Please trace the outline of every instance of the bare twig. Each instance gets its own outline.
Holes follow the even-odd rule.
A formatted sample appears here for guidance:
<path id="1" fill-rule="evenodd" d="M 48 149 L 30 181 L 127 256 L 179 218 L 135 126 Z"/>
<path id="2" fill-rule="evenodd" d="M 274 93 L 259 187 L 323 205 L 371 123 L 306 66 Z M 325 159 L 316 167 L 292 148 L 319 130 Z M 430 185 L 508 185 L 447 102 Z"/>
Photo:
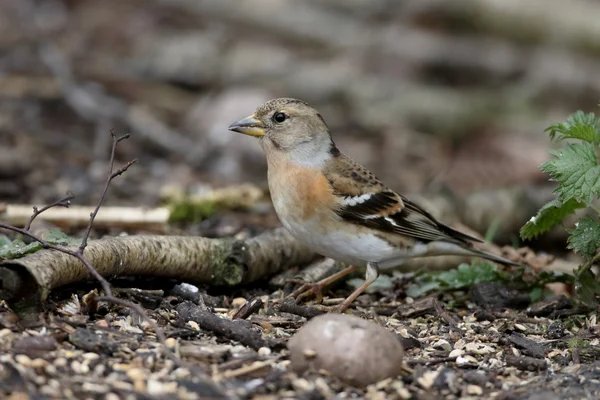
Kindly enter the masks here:
<path id="1" fill-rule="evenodd" d="M 88 240 L 93 224 L 95 218 L 104 200 L 109 187 L 113 179 L 126 171 L 130 166 L 134 164 L 137 160 L 130 161 L 123 167 L 113 173 L 114 161 L 117 144 L 123 140 L 128 139 L 130 135 L 128 134 L 121 137 L 117 138 L 115 131 L 111 129 L 110 132 L 112 139 L 112 143 L 111 154 L 109 164 L 109 173 L 99 200 L 94 211 L 90 215 L 90 219 L 80 246 L 79 251 L 82 255 L 87 245 Z"/>
<path id="2" fill-rule="evenodd" d="M 63 207 L 67 208 L 71 205 L 71 201 L 74 197 L 74 195 L 69 193 L 66 197 L 47 205 L 39 209 L 35 205 L 33 208 L 33 213 L 28 220 L 23 229 L 29 231 L 32 223 L 37 216 L 49 209 L 55 207 Z"/>

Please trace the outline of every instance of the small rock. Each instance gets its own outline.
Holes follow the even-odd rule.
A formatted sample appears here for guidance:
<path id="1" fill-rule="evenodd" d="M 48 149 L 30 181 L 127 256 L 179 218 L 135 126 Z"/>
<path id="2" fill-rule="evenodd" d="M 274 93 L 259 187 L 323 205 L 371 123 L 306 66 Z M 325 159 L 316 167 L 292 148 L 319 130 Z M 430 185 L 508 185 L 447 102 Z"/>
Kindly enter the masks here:
<path id="1" fill-rule="evenodd" d="M 312 367 L 316 370 L 323 369 L 340 378 L 356 385 L 365 386 L 389 377 L 397 376 L 401 372 L 404 350 L 394 334 L 374 323 L 354 316 L 342 314 L 324 314 L 314 318 L 304 325 L 288 342 L 290 353 L 291 366 L 294 371 L 301 373 Z M 311 357 L 307 357 L 307 350 L 314 352 Z"/>
<path id="2" fill-rule="evenodd" d="M 258 349 L 258 355 L 264 357 L 271 355 L 271 349 L 267 347 L 262 347 Z"/>
<path id="3" fill-rule="evenodd" d="M 15 360 L 17 363 L 22 365 L 26 367 L 30 367 L 31 365 L 32 359 L 27 356 L 23 354 L 19 354 L 15 356 Z"/>
<path id="4" fill-rule="evenodd" d="M 186 283 L 181 283 L 174 286 L 171 290 L 170 294 L 174 296 L 179 296 L 185 300 L 194 301 L 198 301 L 200 294 L 199 288 L 193 285 Z"/>
<path id="5" fill-rule="evenodd" d="M 236 297 L 238 298 L 234 298 L 231 303 L 232 307 L 237 308 L 238 308 L 245 304 L 246 303 L 246 299 L 242 297 Z"/>
<path id="6" fill-rule="evenodd" d="M 448 352 L 449 352 L 452 350 L 452 346 L 447 340 L 443 339 L 439 339 L 439 340 L 432 344 L 432 347 L 436 349 L 441 350 Z"/>
<path id="7" fill-rule="evenodd" d="M 465 351 L 481 355 L 490 354 L 495 352 L 495 350 L 491 347 L 482 343 L 478 342 L 471 342 L 466 344 Z"/>
<path id="8" fill-rule="evenodd" d="M 467 394 L 474 396 L 481 396 L 483 393 L 483 391 L 481 387 L 476 385 L 470 384 L 468 384 L 466 390 Z"/>
<path id="9" fill-rule="evenodd" d="M 565 336 L 565 325 L 560 321 L 553 321 L 548 327 L 545 337 L 549 339 L 559 339 Z"/>
<path id="10" fill-rule="evenodd" d="M 463 367 L 473 367 L 478 366 L 478 361 L 473 356 L 467 355 L 465 356 L 461 356 L 457 357 L 456 361 L 455 361 L 458 366 Z"/>
<path id="11" fill-rule="evenodd" d="M 448 357 L 458 357 L 464 355 L 465 351 L 461 349 L 454 349 L 449 353 Z"/>

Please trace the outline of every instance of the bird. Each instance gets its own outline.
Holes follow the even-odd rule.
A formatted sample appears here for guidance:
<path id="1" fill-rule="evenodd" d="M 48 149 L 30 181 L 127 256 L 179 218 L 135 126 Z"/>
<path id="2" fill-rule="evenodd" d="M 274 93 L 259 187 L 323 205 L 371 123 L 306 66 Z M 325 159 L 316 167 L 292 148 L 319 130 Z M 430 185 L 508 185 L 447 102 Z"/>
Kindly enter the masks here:
<path id="1" fill-rule="evenodd" d="M 360 268 L 366 268 L 365 281 L 342 302 L 329 311 L 344 312 L 377 278 L 380 271 L 399 266 L 410 258 L 445 255 L 475 256 L 506 265 L 521 265 L 502 257 L 476 249 L 472 244 L 483 241 L 445 225 L 416 203 L 387 187 L 370 171 L 340 151 L 335 144 L 325 120 L 318 111 L 302 100 L 291 98 L 277 98 L 260 105 L 253 114 L 230 125 L 229 130 L 258 138 L 266 158 L 268 185 L 274 208 L 282 224 L 294 238 L 319 254 L 347 264 L 347 268 L 317 283 L 313 288 L 313 294 L 331 282 Z"/>

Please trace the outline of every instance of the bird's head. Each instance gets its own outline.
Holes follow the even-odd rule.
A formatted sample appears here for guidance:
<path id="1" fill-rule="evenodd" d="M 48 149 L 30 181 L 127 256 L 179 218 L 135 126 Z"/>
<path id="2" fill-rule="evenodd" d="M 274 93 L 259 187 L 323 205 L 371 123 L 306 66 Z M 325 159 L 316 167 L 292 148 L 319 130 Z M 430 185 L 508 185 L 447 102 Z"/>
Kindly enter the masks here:
<path id="1" fill-rule="evenodd" d="M 290 98 L 278 98 L 267 102 L 257 108 L 253 114 L 230 125 L 230 130 L 259 138 L 268 158 L 272 152 L 279 153 L 286 153 L 292 160 L 305 164 L 312 164 L 321 162 L 325 157 L 335 155 L 338 151 L 331 139 L 328 128 L 322 116 L 313 108 L 303 101 Z"/>

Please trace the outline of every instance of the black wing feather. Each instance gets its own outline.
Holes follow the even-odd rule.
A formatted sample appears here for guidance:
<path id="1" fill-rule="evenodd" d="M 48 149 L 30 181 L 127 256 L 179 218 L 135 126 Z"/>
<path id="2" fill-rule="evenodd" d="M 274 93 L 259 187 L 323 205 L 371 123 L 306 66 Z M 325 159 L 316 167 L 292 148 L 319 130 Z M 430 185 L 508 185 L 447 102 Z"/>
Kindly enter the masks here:
<path id="1" fill-rule="evenodd" d="M 384 191 L 374 194 L 368 199 L 360 203 L 341 207 L 337 214 L 347 221 L 382 231 L 406 235 L 421 241 L 426 242 L 441 240 L 464 245 L 474 241 L 481 242 L 481 240 L 452 229 L 438 221 L 429 213 L 416 204 L 405 198 L 400 196 L 405 206 L 397 212 L 386 216 L 375 216 L 380 212 L 393 207 L 398 201 L 398 195 L 390 191 Z"/>

